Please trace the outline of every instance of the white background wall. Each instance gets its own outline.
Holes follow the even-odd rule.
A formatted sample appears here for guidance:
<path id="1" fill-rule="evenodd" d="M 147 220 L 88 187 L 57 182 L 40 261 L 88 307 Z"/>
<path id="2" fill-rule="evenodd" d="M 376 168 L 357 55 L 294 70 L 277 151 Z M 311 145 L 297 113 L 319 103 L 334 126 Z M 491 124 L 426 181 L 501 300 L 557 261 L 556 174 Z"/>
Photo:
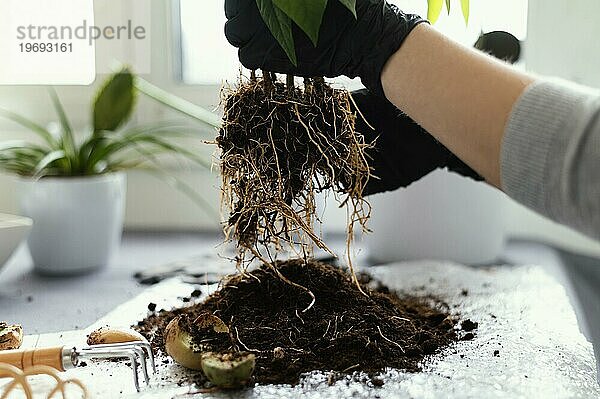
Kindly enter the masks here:
<path id="1" fill-rule="evenodd" d="M 537 72 L 558 75 L 591 85 L 600 86 L 600 25 L 595 18 L 600 14 L 600 2 L 593 0 L 566 1 L 554 0 L 530 0 L 526 57 L 528 68 Z M 186 197 L 152 177 L 139 172 L 129 174 L 129 187 L 126 224 L 129 228 L 146 229 L 215 229 L 219 224 Z M 172 80 L 176 63 L 173 57 L 171 9 L 168 1 L 148 0 L 152 7 L 152 72 L 146 77 L 161 86 L 199 104 L 212 108 L 218 104 L 218 86 L 186 86 Z M 506 221 L 507 234 L 543 239 L 583 252 L 600 254 L 600 245 L 578 234 L 544 219 L 511 202 Z M 54 118 L 44 87 L 0 87 L 0 106 L 16 110 L 41 122 L 50 122 Z M 88 87 L 63 87 L 57 88 L 76 127 L 82 128 L 88 123 L 89 103 L 96 86 Z M 176 171 L 183 180 L 200 190 L 214 204 L 218 204 L 218 178 L 200 170 Z M 135 120 L 145 122 L 177 117 L 150 101 L 142 100 Z M 0 212 L 17 212 L 18 208 L 13 193 L 11 177 L 0 176 Z M 97 24 L 101 23 L 103 13 L 112 12 L 119 7 L 127 8 L 127 1 L 95 0 Z M 328 230 L 342 231 L 344 227 L 344 213 L 330 206 L 328 212 Z M 28 134 L 0 120 L 0 140 Z M 97 61 L 99 69 L 110 62 L 110 55 L 100 52 Z M 442 15 L 439 26 L 458 26 L 459 22 Z M 476 0 L 471 2 L 474 7 L 479 7 L 489 0 Z M 424 8 L 414 0 L 409 0 L 411 6 Z M 453 18 L 461 18 L 456 6 Z M 472 25 L 469 30 L 479 29 L 480 25 Z M 204 131 L 205 135 L 213 135 L 211 131 Z M 213 148 L 204 148 L 208 154 Z M 470 41 L 472 32 L 467 34 Z"/>

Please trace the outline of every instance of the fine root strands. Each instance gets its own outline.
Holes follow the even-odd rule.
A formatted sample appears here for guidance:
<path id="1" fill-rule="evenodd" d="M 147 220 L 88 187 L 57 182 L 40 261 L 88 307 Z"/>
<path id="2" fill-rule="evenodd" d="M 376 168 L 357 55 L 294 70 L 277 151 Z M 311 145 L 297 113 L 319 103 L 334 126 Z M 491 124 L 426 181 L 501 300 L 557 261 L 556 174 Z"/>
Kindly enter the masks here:
<path id="1" fill-rule="evenodd" d="M 264 72 L 259 77 L 253 72 L 250 78 L 242 80 L 235 87 L 223 89 L 224 122 L 216 142 L 221 150 L 222 202 L 228 217 L 225 223 L 226 238 L 235 241 L 239 249 L 239 266 L 256 257 L 270 265 L 274 260 L 274 252 L 291 249 L 303 257 L 310 257 L 313 244 L 331 253 L 314 229 L 314 224 L 317 220 L 315 194 L 327 190 L 332 190 L 341 204 L 349 206 L 349 241 L 352 234 L 352 226 L 357 222 L 364 228 L 370 209 L 361 194 L 371 174 L 364 150 L 370 145 L 355 129 L 356 114 L 353 109 L 351 95 L 345 90 L 331 88 L 322 78 L 306 79 L 301 87 L 295 85 L 293 77 L 288 76 L 285 83 L 278 81 L 275 74 Z M 245 260 L 247 252 L 252 256 Z"/>

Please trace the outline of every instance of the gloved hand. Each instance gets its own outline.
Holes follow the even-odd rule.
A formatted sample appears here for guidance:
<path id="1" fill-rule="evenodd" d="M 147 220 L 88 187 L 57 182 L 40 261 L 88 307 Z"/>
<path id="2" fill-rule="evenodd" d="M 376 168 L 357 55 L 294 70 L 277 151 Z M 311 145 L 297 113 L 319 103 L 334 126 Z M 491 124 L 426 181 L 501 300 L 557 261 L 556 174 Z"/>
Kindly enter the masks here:
<path id="1" fill-rule="evenodd" d="M 225 34 L 230 43 L 239 48 L 239 57 L 242 64 L 249 69 L 264 69 L 268 71 L 306 77 L 335 77 L 343 75 L 353 78 L 359 76 L 364 85 L 377 95 L 384 96 L 380 77 L 383 67 L 390 56 L 396 52 L 413 28 L 424 20 L 416 15 L 404 14 L 395 6 L 387 4 L 385 0 L 356 0 L 357 19 L 339 0 L 329 0 L 324 15 L 317 46 L 315 47 L 307 36 L 293 23 L 293 30 L 297 59 L 297 68 L 292 64 L 264 22 L 258 9 L 256 0 L 225 0 L 225 9 L 227 20 L 225 27 Z"/>
<path id="2" fill-rule="evenodd" d="M 475 180 L 483 180 L 478 174 L 458 158 L 432 136 L 387 100 L 371 93 L 364 89 L 352 92 L 353 98 L 364 119 L 358 114 L 356 124 L 356 130 L 364 135 L 367 143 L 375 140 L 375 147 L 368 150 L 369 162 L 373 169 L 373 176 L 362 194 L 367 195 L 388 191 L 407 186 L 439 168 L 444 168 Z"/>

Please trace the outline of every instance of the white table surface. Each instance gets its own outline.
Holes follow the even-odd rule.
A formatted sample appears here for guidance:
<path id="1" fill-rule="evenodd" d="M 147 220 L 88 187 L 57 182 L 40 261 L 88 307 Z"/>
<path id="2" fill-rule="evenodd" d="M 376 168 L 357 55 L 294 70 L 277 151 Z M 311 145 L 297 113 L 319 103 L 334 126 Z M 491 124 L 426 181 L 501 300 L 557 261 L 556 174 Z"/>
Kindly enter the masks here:
<path id="1" fill-rule="evenodd" d="M 176 365 L 159 362 L 159 374 L 138 394 L 133 388 L 131 370 L 123 363 L 106 362 L 94 363 L 67 372 L 66 376 L 81 379 L 88 387 L 94 398 L 144 398 L 153 399 L 174 397 L 221 398 L 297 398 L 301 397 L 338 399 L 342 397 L 365 398 L 411 398 L 420 399 L 465 398 L 600 398 L 600 385 L 597 384 L 592 347 L 578 329 L 574 312 L 563 287 L 541 266 L 524 266 L 489 268 L 475 268 L 441 262 L 423 261 L 396 264 L 375 268 L 371 271 L 395 289 L 412 292 L 427 284 L 427 292 L 438 296 L 450 304 L 454 311 L 479 323 L 475 339 L 458 343 L 441 354 L 428 358 L 423 367 L 423 372 L 410 374 L 394 371 L 384 374 L 385 386 L 378 388 L 351 380 L 341 380 L 331 387 L 326 382 L 326 374 L 315 373 L 297 386 L 260 386 L 239 392 L 187 395 L 195 388 L 177 385 L 173 375 L 183 371 Z M 154 286 L 110 312 L 88 328 L 109 324 L 115 326 L 127 325 L 145 316 L 148 301 L 157 302 L 161 308 L 180 303 L 178 296 L 192 287 L 175 278 Z M 80 344 L 85 338 L 85 331 L 45 335 L 28 339 L 25 345 Z M 48 383 L 40 378 L 33 380 L 35 392 L 48 392 Z M 470 291 L 467 296 L 460 295 L 463 289 Z M 499 349 L 499 357 L 493 354 Z M 205 294 L 211 289 L 205 287 Z"/>
<path id="2" fill-rule="evenodd" d="M 181 233 L 126 233 L 120 252 L 111 265 L 94 274 L 63 279 L 40 276 L 32 272 L 31 261 L 25 248 L 20 249 L 0 274 L 0 319 L 21 323 L 29 334 L 79 330 L 94 324 L 99 319 L 103 322 L 117 321 L 114 315 L 127 314 L 125 324 L 136 320 L 126 310 L 109 311 L 126 302 L 143 314 L 148 298 L 159 286 L 146 291 L 148 287 L 138 285 L 132 277 L 135 272 L 154 266 L 196 256 L 213 250 L 220 242 L 218 236 L 209 234 Z M 517 241 L 509 241 L 501 263 L 542 265 L 533 275 L 532 283 L 537 278 L 546 279 L 549 274 L 563 283 L 572 295 L 572 302 L 578 310 L 588 310 L 588 314 L 593 314 L 600 301 L 589 301 L 569 290 L 573 282 L 579 279 L 589 283 L 600 277 L 600 260 L 567 254 L 536 243 Z M 561 343 L 577 358 L 578 366 L 573 371 L 572 382 L 585 383 L 585 388 L 593 392 L 598 387 L 593 377 L 593 358 L 590 345 L 578 331 L 595 332 L 590 321 L 578 323 L 562 289 L 558 284 L 553 283 L 548 292 L 553 292 L 566 314 L 566 328 L 572 339 Z M 108 374 L 122 374 L 125 397 L 131 388 L 129 370 L 118 373 L 119 366 L 111 365 L 116 370 Z M 506 364 L 508 357 L 504 357 L 500 360 L 485 356 L 480 364 Z M 515 358 L 511 367 L 531 367 L 528 360 L 521 356 Z M 524 278 L 523 274 L 513 273 L 511 266 L 498 269 L 509 278 Z M 529 298 L 522 297 L 522 305 L 527 307 L 544 305 L 537 301 L 528 304 Z M 50 334 L 45 336 L 48 341 L 56 340 L 60 335 Z M 80 333 L 70 333 L 74 341 L 82 339 Z M 447 366 L 444 373 L 451 373 L 452 363 L 440 363 Z M 561 380 L 562 387 L 570 385 L 569 378 Z M 437 397 L 422 392 L 414 397 Z M 483 271 L 467 268 L 477 275 Z M 549 357 L 538 360 L 546 365 Z M 332 395 L 340 395 L 339 391 L 331 390 Z M 494 331 L 483 331 L 492 337 Z M 93 369 L 86 369 L 83 373 L 92 373 Z M 270 392 L 277 397 L 281 391 Z M 291 397 L 299 393 L 289 391 Z M 267 391 L 263 390 L 264 396 L 269 396 Z M 536 374 L 535 369 L 528 374 Z M 440 387 L 447 389 L 442 382 Z M 584 380 L 578 380 L 583 374 Z"/>

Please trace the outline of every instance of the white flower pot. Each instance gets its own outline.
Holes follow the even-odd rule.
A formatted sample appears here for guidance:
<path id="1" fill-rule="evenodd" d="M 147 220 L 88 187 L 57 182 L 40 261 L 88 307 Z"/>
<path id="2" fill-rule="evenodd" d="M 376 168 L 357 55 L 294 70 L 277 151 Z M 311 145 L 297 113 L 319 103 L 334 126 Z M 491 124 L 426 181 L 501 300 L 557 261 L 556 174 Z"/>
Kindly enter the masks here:
<path id="1" fill-rule="evenodd" d="M 121 173 L 87 177 L 43 178 L 39 180 L 19 179 L 16 186 L 23 214 L 34 220 L 34 225 L 28 240 L 28 245 L 37 271 L 44 274 L 63 275 L 85 273 L 107 265 L 120 242 L 123 225 L 124 209 L 126 193 L 126 175 Z"/>
<path id="2" fill-rule="evenodd" d="M 503 193 L 483 183 L 479 183 L 447 171 L 438 170 L 406 188 L 373 196 L 370 200 L 372 205 L 372 217 L 369 225 L 373 232 L 365 237 L 372 260 L 383 263 L 405 260 L 427 259 L 432 260 L 447 260 L 468 264 L 488 263 L 497 259 L 503 250 L 504 242 L 504 226 L 506 199 Z"/>

